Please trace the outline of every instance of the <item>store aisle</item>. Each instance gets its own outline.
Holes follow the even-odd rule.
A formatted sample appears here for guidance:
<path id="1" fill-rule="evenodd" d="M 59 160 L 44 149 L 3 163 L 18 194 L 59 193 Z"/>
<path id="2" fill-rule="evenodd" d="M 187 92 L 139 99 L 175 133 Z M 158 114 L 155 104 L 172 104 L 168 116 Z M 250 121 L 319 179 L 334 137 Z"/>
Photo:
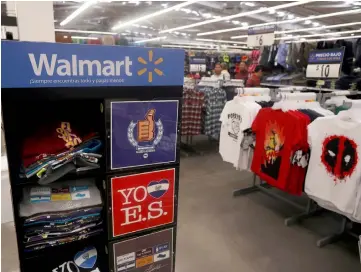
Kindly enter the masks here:
<path id="1" fill-rule="evenodd" d="M 237 172 L 228 164 L 222 162 L 220 156 L 216 152 L 200 157 L 183 157 L 181 161 L 180 199 L 179 206 L 179 219 L 177 245 L 176 272 L 287 272 L 291 271 L 296 272 L 306 271 L 311 272 L 336 272 L 343 271 L 354 272 L 361 271 L 357 251 L 348 249 L 348 245 L 341 243 L 330 245 L 322 249 L 317 248 L 315 244 L 316 240 L 338 226 L 333 218 L 315 218 L 306 222 L 307 226 L 296 226 L 289 228 L 283 225 L 283 219 L 297 211 L 265 195 L 258 193 L 244 197 L 233 198 L 231 190 L 247 186 L 251 181 L 251 174 Z M 2 272 L 14 272 L 18 270 L 15 235 L 13 223 L 2 224 Z M 355 242 L 351 240 L 349 245 L 354 246 Z"/>
<path id="2" fill-rule="evenodd" d="M 360 265 L 356 250 L 352 247 L 356 245 L 355 239 L 350 241 L 351 248 L 341 242 L 334 245 L 329 245 L 322 249 L 316 247 L 316 240 L 338 227 L 337 221 L 326 214 L 321 218 L 314 218 L 305 222 L 305 226 L 285 227 L 284 218 L 298 212 L 297 211 L 263 194 L 258 193 L 236 198 L 232 198 L 232 190 L 246 186 L 251 183 L 251 174 L 243 172 L 237 172 L 229 164 L 223 163 L 219 155 L 215 153 L 201 157 L 190 157 L 181 159 L 180 201 L 179 208 L 176 268 L 177 272 L 266 272 L 299 272 L 303 271 L 316 272 L 324 271 L 331 272 L 347 271 L 352 272 L 360 271 Z"/>

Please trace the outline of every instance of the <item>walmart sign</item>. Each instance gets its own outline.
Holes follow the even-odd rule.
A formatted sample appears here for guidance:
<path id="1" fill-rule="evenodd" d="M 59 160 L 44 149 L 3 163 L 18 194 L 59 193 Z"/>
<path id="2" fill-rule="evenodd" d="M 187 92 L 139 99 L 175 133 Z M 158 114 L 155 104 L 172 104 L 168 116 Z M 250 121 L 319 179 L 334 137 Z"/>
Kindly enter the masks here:
<path id="1" fill-rule="evenodd" d="M 111 46 L 46 43 L 20 42 L 2 41 L 2 88 L 63 87 L 108 86 L 171 86 L 183 84 L 184 66 L 184 51 L 175 49 L 146 48 Z"/>

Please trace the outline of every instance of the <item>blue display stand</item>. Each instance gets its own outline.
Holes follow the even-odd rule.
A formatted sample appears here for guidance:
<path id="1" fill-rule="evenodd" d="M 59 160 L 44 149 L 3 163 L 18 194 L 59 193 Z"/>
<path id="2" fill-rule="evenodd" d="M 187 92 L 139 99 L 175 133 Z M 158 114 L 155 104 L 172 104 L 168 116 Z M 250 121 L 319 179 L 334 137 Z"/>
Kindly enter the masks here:
<path id="1" fill-rule="evenodd" d="M 58 271 L 72 272 L 77 271 L 149 271 L 154 268 L 161 272 L 174 272 L 179 176 L 180 114 L 184 68 L 184 50 L 131 47 L 3 41 L 2 46 L 2 95 L 3 119 L 11 184 L 15 224 L 21 271 L 53 272 Z M 83 237 L 67 243 L 55 244 L 38 250 L 28 251 L 24 244 L 24 218 L 19 215 L 19 204 L 23 198 L 24 187 L 37 185 L 37 177 L 26 178 L 21 174 L 24 143 L 35 131 L 59 116 L 75 116 L 81 119 L 83 126 L 96 129 L 103 144 L 100 168 L 95 170 L 66 174 L 55 182 L 85 178 L 94 178 L 102 196 L 103 208 L 102 214 L 103 232 L 91 237 Z M 133 179 L 133 175 L 140 175 L 138 179 Z M 126 251 L 121 245 L 127 245 Z"/>

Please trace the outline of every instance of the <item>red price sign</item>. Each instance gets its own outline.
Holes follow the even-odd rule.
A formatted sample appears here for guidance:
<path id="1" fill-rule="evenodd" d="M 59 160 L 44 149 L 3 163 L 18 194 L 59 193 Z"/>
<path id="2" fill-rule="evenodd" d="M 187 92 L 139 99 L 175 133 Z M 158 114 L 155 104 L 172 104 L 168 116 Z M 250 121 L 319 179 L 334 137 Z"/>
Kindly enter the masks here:
<path id="1" fill-rule="evenodd" d="M 152 228 L 155 227 L 172 223 L 174 219 L 175 169 L 162 170 L 112 178 L 111 181 L 112 208 L 113 232 L 114 237 Z"/>

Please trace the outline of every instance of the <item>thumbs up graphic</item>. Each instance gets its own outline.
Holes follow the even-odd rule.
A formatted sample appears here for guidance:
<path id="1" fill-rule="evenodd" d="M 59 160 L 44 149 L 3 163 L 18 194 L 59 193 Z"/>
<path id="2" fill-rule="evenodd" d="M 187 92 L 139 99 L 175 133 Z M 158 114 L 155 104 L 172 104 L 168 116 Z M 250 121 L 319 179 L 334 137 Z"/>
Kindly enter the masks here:
<path id="1" fill-rule="evenodd" d="M 155 109 L 151 109 L 146 113 L 145 118 L 146 119 L 138 121 L 137 127 L 138 135 L 138 142 L 151 141 L 154 139 L 155 133 L 155 120 L 154 122 Z"/>

